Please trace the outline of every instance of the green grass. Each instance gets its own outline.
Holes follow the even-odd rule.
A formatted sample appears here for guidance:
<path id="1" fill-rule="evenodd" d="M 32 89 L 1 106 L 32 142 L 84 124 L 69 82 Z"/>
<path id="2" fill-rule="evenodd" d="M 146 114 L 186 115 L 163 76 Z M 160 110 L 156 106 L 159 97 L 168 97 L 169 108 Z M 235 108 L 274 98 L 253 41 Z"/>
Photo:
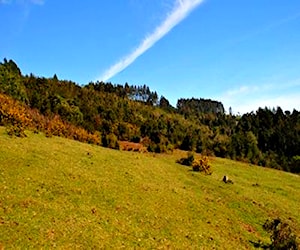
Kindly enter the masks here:
<path id="1" fill-rule="evenodd" d="M 300 176 L 218 158 L 212 159 L 213 175 L 207 176 L 193 172 L 189 168 L 175 163 L 184 154 L 180 151 L 170 155 L 158 155 L 116 151 L 55 137 L 47 138 L 40 134 L 27 133 L 27 138 L 11 138 L 6 135 L 5 129 L 0 127 L 0 249 L 22 249 L 39 248 L 80 249 L 101 248 L 118 249 L 122 248 L 129 249 L 139 248 L 148 249 L 254 249 L 254 242 L 269 243 L 269 236 L 263 231 L 262 226 L 266 219 L 279 217 L 289 222 L 296 233 L 300 234 Z M 221 181 L 225 173 L 234 181 L 233 185 L 225 184 Z"/>

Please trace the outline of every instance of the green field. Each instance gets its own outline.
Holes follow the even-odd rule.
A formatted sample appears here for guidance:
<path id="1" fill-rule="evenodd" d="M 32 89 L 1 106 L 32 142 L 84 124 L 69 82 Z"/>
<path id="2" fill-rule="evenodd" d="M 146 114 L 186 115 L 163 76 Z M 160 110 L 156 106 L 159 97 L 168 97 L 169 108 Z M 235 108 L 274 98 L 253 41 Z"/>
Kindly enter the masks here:
<path id="1" fill-rule="evenodd" d="M 89 249 L 93 248 L 118 249 L 255 249 L 255 243 L 270 244 L 269 235 L 261 228 L 266 220 L 279 217 L 288 222 L 296 233 L 300 235 L 300 176 L 218 158 L 211 159 L 214 173 L 210 177 L 193 172 L 187 167 L 177 164 L 176 160 L 185 155 L 182 151 L 167 155 L 144 154 L 118 151 L 55 137 L 47 138 L 43 135 L 27 132 L 28 138 L 11 138 L 7 136 L 4 128 L 0 127 L 0 249 L 26 249 L 39 248 L 48 249 L 56 247 L 60 249 Z M 234 181 L 234 185 L 222 183 L 223 175 L 227 175 Z"/>

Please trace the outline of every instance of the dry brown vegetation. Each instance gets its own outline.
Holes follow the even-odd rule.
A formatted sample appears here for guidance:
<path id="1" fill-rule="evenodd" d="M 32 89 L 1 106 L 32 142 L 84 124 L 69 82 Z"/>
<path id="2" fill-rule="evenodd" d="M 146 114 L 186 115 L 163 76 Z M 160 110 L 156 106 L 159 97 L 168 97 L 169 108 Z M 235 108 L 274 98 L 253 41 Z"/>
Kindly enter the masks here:
<path id="1" fill-rule="evenodd" d="M 120 149 L 126 151 L 142 152 L 146 152 L 147 151 L 146 147 L 142 144 L 141 143 L 137 143 L 126 141 L 119 141 Z"/>
<path id="2" fill-rule="evenodd" d="M 44 132 L 48 137 L 53 136 L 60 136 L 66 138 L 94 144 L 101 145 L 101 138 L 100 133 L 90 133 L 81 127 L 77 127 L 69 123 L 64 121 L 57 115 L 49 117 L 42 115 L 36 110 L 31 109 L 24 104 L 19 102 L 8 96 L 0 93 L 0 125 L 6 126 L 8 134 L 12 136 L 24 137 L 26 136 L 25 131 L 26 129 L 31 130 L 35 132 Z"/>

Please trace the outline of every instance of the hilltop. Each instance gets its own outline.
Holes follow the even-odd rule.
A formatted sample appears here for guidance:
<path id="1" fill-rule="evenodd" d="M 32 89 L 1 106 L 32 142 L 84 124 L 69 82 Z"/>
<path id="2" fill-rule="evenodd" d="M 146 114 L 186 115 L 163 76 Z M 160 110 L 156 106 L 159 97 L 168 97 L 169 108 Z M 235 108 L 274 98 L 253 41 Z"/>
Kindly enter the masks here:
<path id="1" fill-rule="evenodd" d="M 0 65 L 0 125 L 11 127 L 8 133 L 23 136 L 24 129 L 46 132 L 47 136 L 57 135 L 112 148 L 119 148 L 119 141 L 128 141 L 142 144 L 150 152 L 162 153 L 171 152 L 178 149 L 192 151 L 206 155 L 228 158 L 262 166 L 274 168 L 296 173 L 300 173 L 300 112 L 295 109 L 293 112 L 284 111 L 279 107 L 273 109 L 265 108 L 260 108 L 255 112 L 238 116 L 231 114 L 226 114 L 222 103 L 214 100 L 198 98 L 179 99 L 176 107 L 172 107 L 167 99 L 153 91 L 146 85 L 137 86 L 126 83 L 122 85 L 100 82 L 92 82 L 84 86 L 80 86 L 69 80 L 61 80 L 55 75 L 51 78 L 38 77 L 32 74 L 23 76 L 15 61 L 5 59 Z"/>
<path id="2" fill-rule="evenodd" d="M 161 248 L 184 249 L 253 249 L 257 246 L 270 243 L 269 236 L 261 227 L 268 218 L 279 218 L 288 222 L 296 233 L 300 234 L 299 202 L 300 196 L 299 176 L 284 172 L 214 157 L 210 158 L 214 173 L 208 176 L 193 172 L 187 167 L 177 164 L 176 160 L 186 154 L 180 151 L 175 151 L 171 154 L 136 153 L 114 150 L 58 137 L 47 138 L 44 134 L 26 131 L 27 138 L 8 137 L 5 128 L 0 127 L 0 140 L 1 144 L 0 159 L 0 248 L 50 248 L 55 247 L 67 249 L 108 248 L 136 248 L 157 249 Z M 222 177 L 226 174 L 235 182 L 232 186 L 222 182 Z"/>

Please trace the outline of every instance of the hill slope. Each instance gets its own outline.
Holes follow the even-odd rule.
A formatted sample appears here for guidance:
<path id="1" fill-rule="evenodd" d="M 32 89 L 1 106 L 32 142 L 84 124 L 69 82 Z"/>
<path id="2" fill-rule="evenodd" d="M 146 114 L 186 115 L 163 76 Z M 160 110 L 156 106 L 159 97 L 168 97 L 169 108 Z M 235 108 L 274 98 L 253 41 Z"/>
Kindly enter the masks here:
<path id="1" fill-rule="evenodd" d="M 55 74 L 52 78 L 37 77 L 32 74 L 23 76 L 20 69 L 14 61 L 4 59 L 3 63 L 0 62 L 0 126 L 11 126 L 11 133 L 22 135 L 24 128 L 36 131 L 44 132 L 48 135 L 57 135 L 75 139 L 84 142 L 90 142 L 110 148 L 118 148 L 118 141 L 142 142 L 148 151 L 165 153 L 177 149 L 193 151 L 211 156 L 223 157 L 300 174 L 300 112 L 296 110 L 291 111 L 284 111 L 279 107 L 273 109 L 261 107 L 255 112 L 234 116 L 231 111 L 226 115 L 222 103 L 210 99 L 186 98 L 179 99 L 175 108 L 171 106 L 168 100 L 162 96 L 158 102 L 158 94 L 147 86 L 135 86 L 125 83 L 124 85 L 100 82 L 91 82 L 87 85 L 81 86 L 69 80 L 59 80 Z"/>
<path id="2" fill-rule="evenodd" d="M 11 138 L 6 135 L 5 129 L 0 127 L 0 248 L 38 248 L 42 247 L 77 248 L 85 249 L 90 248 L 165 248 L 188 249 L 193 248 L 214 249 L 250 249 L 260 240 L 265 244 L 269 242 L 269 236 L 263 231 L 262 226 L 266 219 L 279 217 L 289 222 L 299 235 L 300 222 L 299 207 L 300 193 L 299 176 L 270 169 L 266 169 L 217 158 L 212 160 L 214 172 L 211 176 L 203 176 L 175 163 L 182 153 L 177 152 L 172 155 L 158 155 L 116 151 L 55 137 L 47 138 L 40 134 L 27 133 L 27 138 Z M 233 185 L 224 184 L 221 180 L 226 173 L 235 181 Z"/>

